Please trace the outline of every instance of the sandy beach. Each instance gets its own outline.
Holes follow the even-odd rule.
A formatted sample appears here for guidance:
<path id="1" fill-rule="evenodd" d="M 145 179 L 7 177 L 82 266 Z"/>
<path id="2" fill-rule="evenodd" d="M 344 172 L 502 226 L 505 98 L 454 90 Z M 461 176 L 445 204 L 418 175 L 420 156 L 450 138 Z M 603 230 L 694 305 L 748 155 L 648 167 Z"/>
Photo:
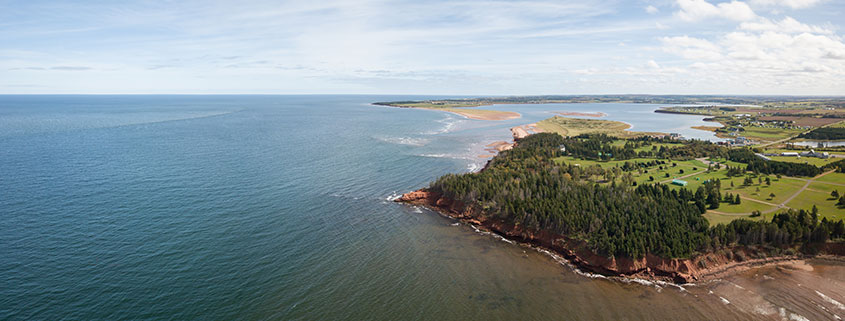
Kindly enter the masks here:
<path id="1" fill-rule="evenodd" d="M 511 131 L 515 140 L 521 139 L 531 134 L 543 132 L 543 130 L 537 127 L 536 122 L 531 124 L 523 125 L 511 128 Z"/>
<path id="2" fill-rule="evenodd" d="M 448 108 L 438 109 L 442 110 L 460 115 L 469 118 L 469 119 L 497 121 L 521 118 L 521 114 L 515 112 L 503 111 L 486 110 L 476 109 L 464 109 Z"/>

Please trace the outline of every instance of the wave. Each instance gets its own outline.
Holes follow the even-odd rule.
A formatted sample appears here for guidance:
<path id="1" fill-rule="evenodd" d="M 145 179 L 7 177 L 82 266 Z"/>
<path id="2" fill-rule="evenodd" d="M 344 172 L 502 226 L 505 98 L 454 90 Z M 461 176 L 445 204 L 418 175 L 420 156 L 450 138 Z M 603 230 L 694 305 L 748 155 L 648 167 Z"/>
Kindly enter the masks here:
<path id="1" fill-rule="evenodd" d="M 448 133 L 454 130 L 457 125 L 464 121 L 463 120 L 449 116 L 448 117 L 441 119 L 435 121 L 444 125 L 438 130 L 423 132 L 422 134 L 427 135 L 432 135 L 443 134 Z"/>
<path id="2" fill-rule="evenodd" d="M 415 146 L 419 147 L 427 145 L 430 141 L 430 139 L 423 138 L 405 137 L 376 137 L 378 140 L 389 143 L 402 145 Z"/>
<path id="3" fill-rule="evenodd" d="M 479 171 L 482 167 L 480 164 L 476 163 L 471 163 L 466 167 L 468 167 L 468 171 L 474 173 Z"/>
<path id="4" fill-rule="evenodd" d="M 814 292 L 824 299 L 827 302 L 834 305 L 835 306 L 839 309 L 841 310 L 845 310 L 845 305 L 844 305 L 840 302 L 835 300 L 824 294 L 818 291 Z"/>
<path id="5" fill-rule="evenodd" d="M 462 160 L 475 160 L 475 159 L 469 156 L 463 155 L 447 154 L 443 153 L 426 153 L 424 154 L 417 154 L 416 156 L 422 157 L 433 158 L 446 158 Z"/>
<path id="6" fill-rule="evenodd" d="M 390 194 L 390 195 L 385 198 L 386 201 L 392 202 L 398 199 L 403 195 L 394 191 Z"/>

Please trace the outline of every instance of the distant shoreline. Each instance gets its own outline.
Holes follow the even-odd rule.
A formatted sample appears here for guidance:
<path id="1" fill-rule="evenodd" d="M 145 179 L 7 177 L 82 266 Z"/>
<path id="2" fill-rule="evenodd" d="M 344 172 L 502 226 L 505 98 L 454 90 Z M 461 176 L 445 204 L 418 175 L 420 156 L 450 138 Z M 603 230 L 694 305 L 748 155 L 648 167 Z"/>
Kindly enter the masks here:
<path id="1" fill-rule="evenodd" d="M 462 108 L 476 107 L 478 106 L 452 107 L 442 107 L 418 105 L 405 105 L 393 103 L 373 103 L 373 105 L 403 108 L 410 108 L 432 110 L 447 112 L 459 115 L 470 119 L 479 120 L 500 121 L 502 120 L 517 119 L 522 117 L 522 115 L 516 112 L 478 109 L 464 109 Z"/>

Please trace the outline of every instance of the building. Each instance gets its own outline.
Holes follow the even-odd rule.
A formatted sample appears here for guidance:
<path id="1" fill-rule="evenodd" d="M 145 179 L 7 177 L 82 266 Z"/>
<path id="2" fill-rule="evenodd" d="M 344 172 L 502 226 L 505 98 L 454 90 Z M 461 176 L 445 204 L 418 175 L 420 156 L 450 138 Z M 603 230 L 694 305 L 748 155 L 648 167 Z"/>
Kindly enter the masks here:
<path id="1" fill-rule="evenodd" d="M 770 161 L 771 159 L 765 155 L 760 153 L 756 153 L 754 154 L 761 158 L 767 161 Z"/>
<path id="2" fill-rule="evenodd" d="M 808 152 L 802 152 L 801 151 L 800 156 L 808 157 L 827 158 L 829 157 L 829 153 L 825 152 L 819 153 L 820 152 L 815 152 L 814 149 L 812 149 Z"/>
<path id="3" fill-rule="evenodd" d="M 682 186 L 687 186 L 688 182 L 684 181 L 685 180 L 673 179 L 671 183 L 672 184 Z"/>
<path id="4" fill-rule="evenodd" d="M 796 152 L 783 152 L 779 155 L 782 156 L 793 157 L 797 157 L 800 155 Z"/>

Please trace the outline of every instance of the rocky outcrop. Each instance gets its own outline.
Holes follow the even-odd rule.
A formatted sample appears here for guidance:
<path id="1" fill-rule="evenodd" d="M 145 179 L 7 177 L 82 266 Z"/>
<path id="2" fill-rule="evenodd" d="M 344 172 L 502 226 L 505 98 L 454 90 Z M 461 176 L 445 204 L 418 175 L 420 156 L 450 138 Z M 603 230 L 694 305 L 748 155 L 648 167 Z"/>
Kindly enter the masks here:
<path id="1" fill-rule="evenodd" d="M 564 257 L 581 270 L 609 276 L 631 277 L 672 282 L 682 284 L 716 278 L 743 268 L 799 259 L 797 256 L 787 256 L 767 257 L 767 251 L 743 247 L 739 247 L 702 254 L 689 259 L 668 259 L 649 254 L 637 259 L 608 257 L 592 252 L 584 241 L 577 240 L 546 230 L 531 230 L 493 218 L 488 217 L 465 206 L 462 202 L 451 200 L 437 193 L 424 189 L 401 195 L 396 201 L 430 207 L 448 216 L 488 230 L 509 239 L 531 244 L 553 251 Z M 845 254 L 845 245 L 838 243 L 824 245 L 821 251 L 832 254 Z"/>

